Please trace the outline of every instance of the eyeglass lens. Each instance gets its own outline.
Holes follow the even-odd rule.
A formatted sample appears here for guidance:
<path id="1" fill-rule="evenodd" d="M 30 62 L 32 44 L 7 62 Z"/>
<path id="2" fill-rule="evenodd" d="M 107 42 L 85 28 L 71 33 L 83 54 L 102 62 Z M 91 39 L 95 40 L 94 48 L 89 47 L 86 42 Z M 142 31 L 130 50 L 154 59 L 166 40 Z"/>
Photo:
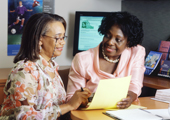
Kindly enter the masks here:
<path id="1" fill-rule="evenodd" d="M 57 38 L 56 37 L 56 41 L 60 40 L 60 41 L 68 39 L 67 38 L 67 36 L 63 36 L 65 37 Z"/>

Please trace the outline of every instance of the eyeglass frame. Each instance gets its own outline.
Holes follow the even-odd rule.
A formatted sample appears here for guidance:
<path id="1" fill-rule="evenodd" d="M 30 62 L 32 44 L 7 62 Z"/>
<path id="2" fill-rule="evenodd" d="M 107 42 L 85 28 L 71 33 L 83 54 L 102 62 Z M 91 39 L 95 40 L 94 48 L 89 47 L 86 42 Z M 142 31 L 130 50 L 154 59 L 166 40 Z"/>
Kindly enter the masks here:
<path id="1" fill-rule="evenodd" d="M 60 43 L 63 39 L 65 41 L 66 40 L 68 36 L 60 37 L 62 38 L 57 38 L 45 35 L 42 36 L 44 36 L 55 39 L 57 43 L 58 40 L 60 40 Z"/>

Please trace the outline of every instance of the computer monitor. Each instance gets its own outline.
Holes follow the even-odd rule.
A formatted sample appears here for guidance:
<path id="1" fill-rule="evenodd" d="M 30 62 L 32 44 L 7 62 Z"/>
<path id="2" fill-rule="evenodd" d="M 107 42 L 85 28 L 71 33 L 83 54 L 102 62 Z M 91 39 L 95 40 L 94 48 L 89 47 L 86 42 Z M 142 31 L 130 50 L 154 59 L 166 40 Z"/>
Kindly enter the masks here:
<path id="1" fill-rule="evenodd" d="M 74 36 L 74 42 L 73 53 L 73 57 L 76 53 L 87 50 L 95 47 L 103 40 L 103 36 L 98 33 L 98 29 L 104 16 L 105 16 L 110 13 L 108 12 L 94 12 L 80 11 L 76 11 L 75 17 L 75 21 Z"/>

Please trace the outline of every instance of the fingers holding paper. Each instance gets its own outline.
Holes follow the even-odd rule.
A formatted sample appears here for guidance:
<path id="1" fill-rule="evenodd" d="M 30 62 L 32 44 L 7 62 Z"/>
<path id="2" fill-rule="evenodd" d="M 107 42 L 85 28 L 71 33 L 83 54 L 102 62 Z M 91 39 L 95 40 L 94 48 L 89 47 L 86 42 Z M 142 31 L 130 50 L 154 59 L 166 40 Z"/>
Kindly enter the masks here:
<path id="1" fill-rule="evenodd" d="M 131 104 L 129 95 L 127 98 L 121 99 L 123 100 L 117 103 L 117 108 L 121 109 L 128 108 Z"/>
<path id="2" fill-rule="evenodd" d="M 119 102 L 117 104 L 117 108 L 122 109 L 128 108 L 132 103 L 135 99 L 136 101 L 137 95 L 131 91 L 128 91 L 128 93 L 127 97 L 123 99 Z"/>

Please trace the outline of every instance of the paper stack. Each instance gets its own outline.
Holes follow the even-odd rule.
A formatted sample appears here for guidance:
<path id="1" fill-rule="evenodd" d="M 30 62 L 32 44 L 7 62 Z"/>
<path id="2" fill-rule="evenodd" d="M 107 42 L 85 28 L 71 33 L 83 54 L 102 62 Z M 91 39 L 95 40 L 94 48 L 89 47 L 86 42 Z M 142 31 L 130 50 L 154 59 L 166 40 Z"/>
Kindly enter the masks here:
<path id="1" fill-rule="evenodd" d="M 155 98 L 152 98 L 152 99 L 164 102 L 169 103 L 170 103 L 170 89 L 159 89 L 156 91 Z"/>

